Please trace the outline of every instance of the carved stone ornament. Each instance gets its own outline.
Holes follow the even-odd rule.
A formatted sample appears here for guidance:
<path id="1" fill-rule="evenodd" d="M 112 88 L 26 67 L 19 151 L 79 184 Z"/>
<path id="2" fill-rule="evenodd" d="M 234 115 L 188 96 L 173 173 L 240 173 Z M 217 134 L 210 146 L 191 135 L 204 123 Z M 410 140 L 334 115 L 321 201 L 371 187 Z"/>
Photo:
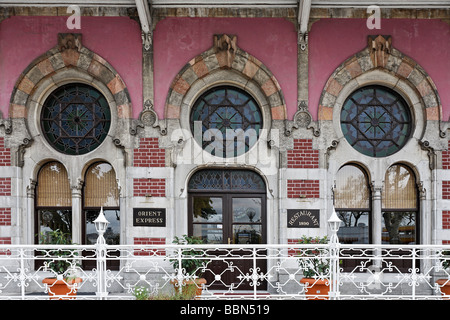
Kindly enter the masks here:
<path id="1" fill-rule="evenodd" d="M 140 115 L 140 119 L 145 126 L 152 126 L 157 120 L 157 115 L 155 111 L 152 103 L 150 100 L 146 100 L 144 104 L 144 108 Z"/>
<path id="2" fill-rule="evenodd" d="M 419 141 L 419 144 L 422 150 L 426 151 L 429 158 L 429 166 L 430 170 L 436 169 L 437 155 L 434 149 L 430 144 L 429 141 L 425 141 Z"/>
<path id="3" fill-rule="evenodd" d="M 70 50 L 75 50 L 79 51 L 82 47 L 82 36 L 81 34 L 71 33 L 59 33 L 58 36 L 58 48 L 60 52 L 67 50 L 72 49 Z"/>
<path id="4" fill-rule="evenodd" d="M 157 114 L 151 101 L 151 100 L 147 99 L 144 103 L 143 111 L 139 114 L 139 119 L 132 122 L 130 129 L 130 133 L 133 135 L 137 135 L 138 128 L 151 127 L 160 127 L 160 135 L 166 135 L 167 133 L 166 129 L 161 127 L 158 120 Z"/>
<path id="5" fill-rule="evenodd" d="M 12 122 L 10 118 L 3 118 L 3 115 L 0 111 L 0 127 L 3 126 L 4 126 L 5 134 L 11 134 L 12 132 Z"/>
<path id="6" fill-rule="evenodd" d="M 231 68 L 233 61 L 234 61 L 237 47 L 236 48 L 237 36 L 235 35 L 220 34 L 218 35 L 214 35 L 214 50 L 218 57 L 219 62 L 222 66 L 226 66 Z"/>
<path id="7" fill-rule="evenodd" d="M 304 128 L 309 129 L 313 129 L 313 133 L 316 137 L 320 135 L 320 129 L 315 128 L 312 124 L 311 126 L 312 121 L 312 117 L 309 111 L 308 112 L 308 107 L 306 101 L 302 100 L 298 105 L 298 109 L 294 116 L 293 121 L 293 123 L 289 126 L 287 123 L 285 130 L 285 135 L 289 136 L 292 133 L 293 129 Z"/>
<path id="8" fill-rule="evenodd" d="M 301 50 L 303 51 L 307 48 L 308 42 L 308 34 L 306 33 L 301 33 L 299 30 L 298 35 L 298 45 L 299 45 Z"/>
<path id="9" fill-rule="evenodd" d="M 390 55 L 392 47 L 392 39 L 390 35 L 368 35 L 368 47 L 370 51 L 370 57 L 375 68 L 376 67 L 386 67 L 388 59 Z"/>
<path id="10" fill-rule="evenodd" d="M 152 39 L 153 37 L 152 32 L 142 32 L 141 35 L 142 39 L 143 47 L 145 51 L 149 51 L 152 45 Z"/>

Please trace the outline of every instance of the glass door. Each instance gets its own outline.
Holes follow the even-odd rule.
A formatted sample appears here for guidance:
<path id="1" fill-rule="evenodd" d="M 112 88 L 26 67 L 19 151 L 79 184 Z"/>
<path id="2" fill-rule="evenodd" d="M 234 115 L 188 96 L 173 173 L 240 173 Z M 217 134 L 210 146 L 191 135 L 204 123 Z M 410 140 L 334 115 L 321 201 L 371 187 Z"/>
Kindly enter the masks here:
<path id="1" fill-rule="evenodd" d="M 265 241 L 263 231 L 263 203 L 266 197 L 260 196 L 255 196 L 235 195 L 231 194 L 225 195 L 196 195 L 192 194 L 190 198 L 190 234 L 195 237 L 202 239 L 204 243 L 211 244 L 263 244 Z"/>
<path id="2" fill-rule="evenodd" d="M 234 244 L 245 245 L 265 243 L 265 194 L 248 195 L 244 194 L 212 194 L 201 193 L 199 194 L 190 194 L 189 201 L 190 214 L 189 235 L 202 239 L 205 244 Z M 233 250 L 232 255 L 243 257 L 224 261 L 211 261 L 204 276 L 207 280 L 210 289 L 219 290 L 225 290 L 232 285 L 234 290 L 251 290 L 250 282 L 244 281 L 239 276 L 252 272 L 254 260 L 250 258 L 253 250 L 244 248 Z M 264 273 L 267 269 L 265 260 L 257 259 L 258 273 Z M 266 289 L 266 283 L 262 283 L 257 289 Z M 217 281 L 214 275 L 221 275 L 221 280 Z M 218 254 L 225 254 L 221 250 Z M 228 268 L 232 264 L 235 268 Z"/>

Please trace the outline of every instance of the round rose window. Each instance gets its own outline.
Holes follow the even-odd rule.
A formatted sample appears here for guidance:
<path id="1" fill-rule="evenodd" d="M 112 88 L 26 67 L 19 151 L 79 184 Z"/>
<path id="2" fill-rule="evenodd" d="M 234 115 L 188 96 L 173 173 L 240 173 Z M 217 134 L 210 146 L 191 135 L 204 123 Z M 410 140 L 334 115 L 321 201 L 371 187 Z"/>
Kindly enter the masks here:
<path id="1" fill-rule="evenodd" d="M 97 90 L 90 86 L 83 84 L 68 84 L 57 89 L 51 93 L 44 103 L 41 115 L 41 127 L 47 141 L 57 150 L 65 154 L 74 155 L 78 155 L 85 154 L 97 148 L 104 140 L 109 132 L 111 121 L 111 114 L 109 106 L 104 96 Z"/>
<path id="2" fill-rule="evenodd" d="M 408 106 L 402 97 L 392 90 L 378 86 L 371 86 L 358 89 L 347 98 L 341 110 L 341 126 L 343 134 L 352 147 L 363 154 L 374 157 L 383 157 L 391 155 L 400 150 L 407 142 L 411 134 L 412 128 L 411 114 Z"/>

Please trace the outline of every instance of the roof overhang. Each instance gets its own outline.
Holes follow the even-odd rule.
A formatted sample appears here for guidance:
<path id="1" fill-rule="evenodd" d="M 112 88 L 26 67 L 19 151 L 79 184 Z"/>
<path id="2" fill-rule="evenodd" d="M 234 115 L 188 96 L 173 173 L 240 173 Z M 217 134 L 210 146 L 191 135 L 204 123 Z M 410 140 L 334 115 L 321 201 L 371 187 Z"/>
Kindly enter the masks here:
<path id="1" fill-rule="evenodd" d="M 427 9 L 450 8 L 450 0 L 352 0 L 309 0 L 312 8 L 347 8 L 351 7 L 358 8 L 366 8 L 371 5 L 376 5 L 382 8 L 408 8 L 415 9 L 420 8 Z M 152 7 L 157 8 L 184 7 L 240 7 L 244 8 L 279 7 L 297 8 L 299 4 L 299 0 L 151 0 Z M 136 7 L 136 0 L 2 0 L 0 6 L 40 6 L 44 7 L 53 6 L 64 6 L 75 5 L 89 7 L 101 6 L 108 7 Z M 148 0 L 142 0 L 144 3 Z"/>

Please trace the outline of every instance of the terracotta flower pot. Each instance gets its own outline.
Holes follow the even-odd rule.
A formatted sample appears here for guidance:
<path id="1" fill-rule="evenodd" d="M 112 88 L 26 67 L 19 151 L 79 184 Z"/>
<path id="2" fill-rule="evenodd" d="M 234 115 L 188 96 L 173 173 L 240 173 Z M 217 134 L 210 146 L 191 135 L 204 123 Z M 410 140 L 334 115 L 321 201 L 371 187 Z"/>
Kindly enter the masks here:
<path id="1" fill-rule="evenodd" d="M 69 280 L 58 280 L 55 278 L 45 278 L 42 282 L 48 286 L 48 294 L 51 300 L 66 300 L 75 299 L 76 293 L 77 295 L 77 290 L 75 285 L 82 282 L 82 278 L 77 278 Z"/>
<path id="2" fill-rule="evenodd" d="M 202 278 L 197 278 L 199 279 L 184 281 L 184 282 L 182 286 L 182 294 L 186 296 L 187 296 L 194 291 L 195 291 L 195 296 L 201 296 L 202 292 L 202 286 L 207 283 L 206 279 Z M 171 282 L 176 292 L 179 292 L 179 287 L 178 280 L 172 280 Z"/>
<path id="3" fill-rule="evenodd" d="M 443 296 L 446 296 L 446 299 L 450 299 L 450 280 L 448 279 L 439 279 L 435 282 L 441 287 L 439 288 Z"/>
<path id="4" fill-rule="evenodd" d="M 308 300 L 327 300 L 330 287 L 330 283 L 328 279 L 323 280 L 310 278 L 302 278 L 299 282 L 305 286 L 305 294 Z"/>

